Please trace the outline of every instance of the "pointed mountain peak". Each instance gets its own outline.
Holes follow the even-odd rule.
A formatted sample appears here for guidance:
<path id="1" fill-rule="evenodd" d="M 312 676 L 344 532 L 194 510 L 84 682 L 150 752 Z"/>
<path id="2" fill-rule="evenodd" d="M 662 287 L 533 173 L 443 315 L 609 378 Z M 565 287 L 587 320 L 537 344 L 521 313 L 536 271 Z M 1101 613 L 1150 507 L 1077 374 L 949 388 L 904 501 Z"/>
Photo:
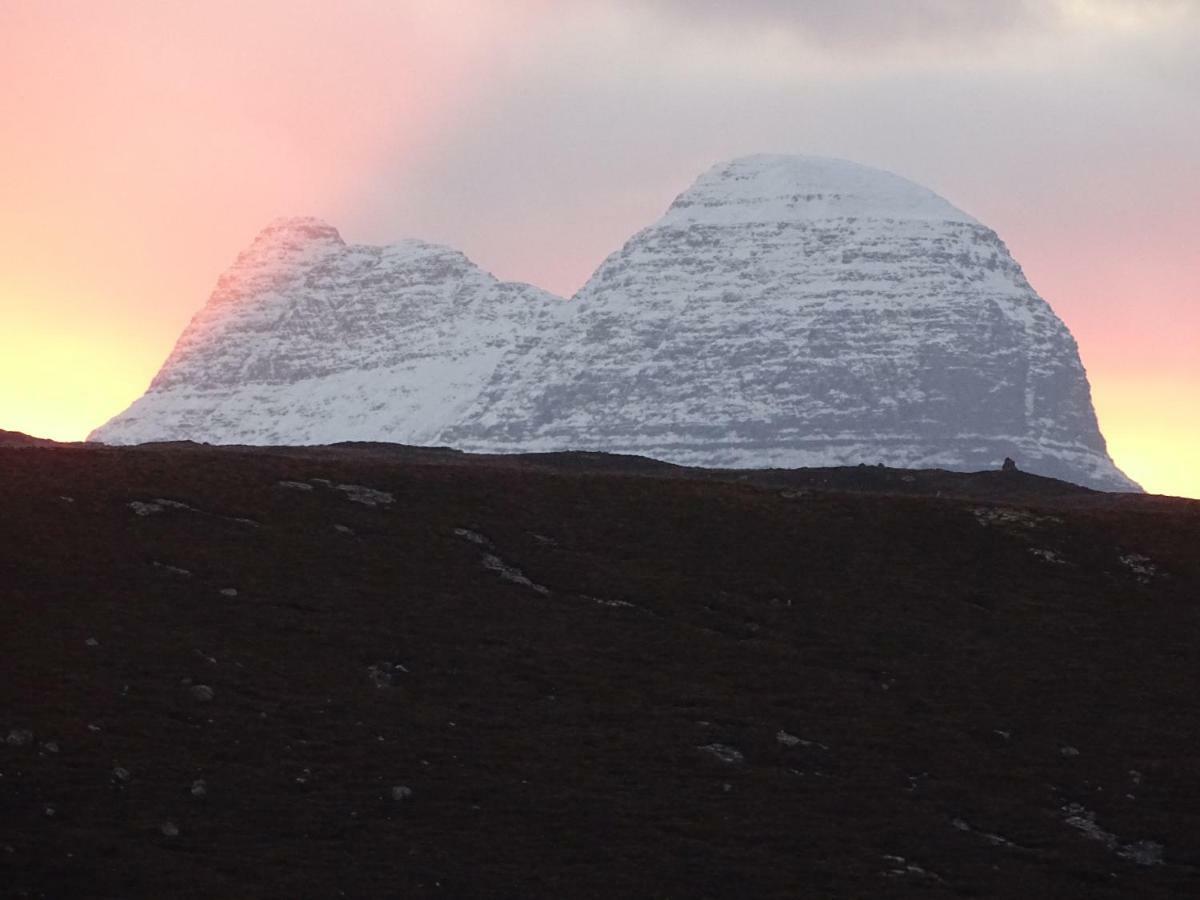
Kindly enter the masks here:
<path id="1" fill-rule="evenodd" d="M 254 244 L 299 245 L 311 243 L 329 243 L 339 245 L 345 245 L 337 229 L 317 217 L 280 217 L 273 220 L 261 230 L 255 239 Z"/>
<path id="2" fill-rule="evenodd" d="M 220 283 L 244 278 L 248 272 L 287 272 L 324 258 L 330 253 L 343 250 L 346 246 L 337 229 L 314 217 L 282 217 L 270 222 L 239 255 L 233 267 L 223 275 Z"/>
<path id="3" fill-rule="evenodd" d="M 669 225 L 728 225 L 822 220 L 837 218 L 867 218 L 901 220 L 947 221 L 978 225 L 977 221 L 931 191 L 897 175 L 844 160 L 796 155 L 755 155 L 735 159 L 713 166 L 674 202 L 661 223 Z"/>

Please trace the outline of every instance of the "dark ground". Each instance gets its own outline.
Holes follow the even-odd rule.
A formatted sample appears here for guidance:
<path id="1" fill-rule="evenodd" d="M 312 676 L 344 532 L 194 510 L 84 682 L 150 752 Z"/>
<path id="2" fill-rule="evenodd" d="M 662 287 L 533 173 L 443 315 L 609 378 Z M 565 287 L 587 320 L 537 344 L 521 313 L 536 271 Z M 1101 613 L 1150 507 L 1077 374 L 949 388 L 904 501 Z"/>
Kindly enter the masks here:
<path id="1" fill-rule="evenodd" d="M 600 897 L 1155 897 L 1200 895 L 1200 502 L 1103 494 L 1019 473 L 960 474 L 867 468 L 765 473 L 708 473 L 630 458 L 575 454 L 503 460 L 375 445 L 267 451 L 170 445 L 140 448 L 0 448 L 0 742 L 0 874 L 0 896 L 53 898 Z M 363 504 L 337 485 L 360 485 L 393 494 L 392 504 Z"/>

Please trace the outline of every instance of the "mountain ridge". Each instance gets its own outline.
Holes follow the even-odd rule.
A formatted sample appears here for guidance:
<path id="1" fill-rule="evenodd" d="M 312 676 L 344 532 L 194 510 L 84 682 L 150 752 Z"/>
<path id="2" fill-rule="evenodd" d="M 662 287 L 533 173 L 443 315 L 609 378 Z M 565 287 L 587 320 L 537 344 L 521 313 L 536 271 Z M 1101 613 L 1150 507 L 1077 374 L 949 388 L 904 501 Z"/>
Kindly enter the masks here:
<path id="1" fill-rule="evenodd" d="M 501 283 L 456 251 L 416 241 L 381 248 L 346 244 L 335 229 L 315 219 L 280 219 L 268 226 L 221 280 L 142 399 L 92 434 L 92 439 L 117 443 L 188 438 L 224 443 L 327 443 L 345 439 L 447 444 L 479 452 L 591 450 L 641 454 L 691 466 L 786 467 L 864 463 L 985 469 L 1012 455 L 1031 470 L 1107 489 L 1138 489 L 1109 459 L 1073 337 L 1026 280 L 997 235 L 929 190 L 891 173 L 824 158 L 759 155 L 713 166 L 655 222 L 607 259 L 569 302 L 527 285 Z"/>

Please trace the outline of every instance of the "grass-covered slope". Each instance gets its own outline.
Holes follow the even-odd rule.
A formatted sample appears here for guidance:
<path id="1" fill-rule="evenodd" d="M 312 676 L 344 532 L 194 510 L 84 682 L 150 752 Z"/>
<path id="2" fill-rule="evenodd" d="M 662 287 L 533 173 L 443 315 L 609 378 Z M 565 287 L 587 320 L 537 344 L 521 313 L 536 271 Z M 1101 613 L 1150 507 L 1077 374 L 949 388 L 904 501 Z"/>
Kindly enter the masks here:
<path id="1" fill-rule="evenodd" d="M 152 449 L 0 449 L 0 885 L 13 897 L 548 897 L 1183 896 L 1196 888 L 1200 855 L 1200 712 L 1194 698 L 1200 678 L 1200 503 L 1101 494 L 1015 473 L 968 475 L 876 469 L 709 474 L 633 460 L 580 454 L 513 461 L 373 446 L 264 451 L 167 446 Z"/>

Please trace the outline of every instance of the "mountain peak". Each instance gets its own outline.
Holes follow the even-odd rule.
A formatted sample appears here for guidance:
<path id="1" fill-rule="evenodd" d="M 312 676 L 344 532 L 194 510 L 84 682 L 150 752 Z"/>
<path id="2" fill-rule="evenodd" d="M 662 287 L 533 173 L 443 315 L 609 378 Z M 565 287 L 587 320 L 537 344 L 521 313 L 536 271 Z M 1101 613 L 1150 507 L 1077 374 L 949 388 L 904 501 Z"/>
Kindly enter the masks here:
<path id="1" fill-rule="evenodd" d="M 294 216 L 292 217 L 279 217 L 271 221 L 259 232 L 254 241 L 255 245 L 265 244 L 278 245 L 300 245 L 314 243 L 323 243 L 345 245 L 337 229 L 318 218 L 307 216 Z"/>
<path id="2" fill-rule="evenodd" d="M 344 250 L 346 245 L 336 228 L 315 217 L 280 217 L 269 222 L 239 255 L 233 268 L 224 275 L 221 282 L 225 287 L 236 287 L 247 279 L 296 272 L 334 252 Z"/>
<path id="3" fill-rule="evenodd" d="M 762 154 L 736 158 L 713 166 L 673 203 L 661 224 L 682 226 L 796 222 L 849 218 L 868 218 L 911 221 L 944 221 L 978 224 L 974 219 L 931 191 L 893 173 L 843 160 L 811 156 Z"/>

